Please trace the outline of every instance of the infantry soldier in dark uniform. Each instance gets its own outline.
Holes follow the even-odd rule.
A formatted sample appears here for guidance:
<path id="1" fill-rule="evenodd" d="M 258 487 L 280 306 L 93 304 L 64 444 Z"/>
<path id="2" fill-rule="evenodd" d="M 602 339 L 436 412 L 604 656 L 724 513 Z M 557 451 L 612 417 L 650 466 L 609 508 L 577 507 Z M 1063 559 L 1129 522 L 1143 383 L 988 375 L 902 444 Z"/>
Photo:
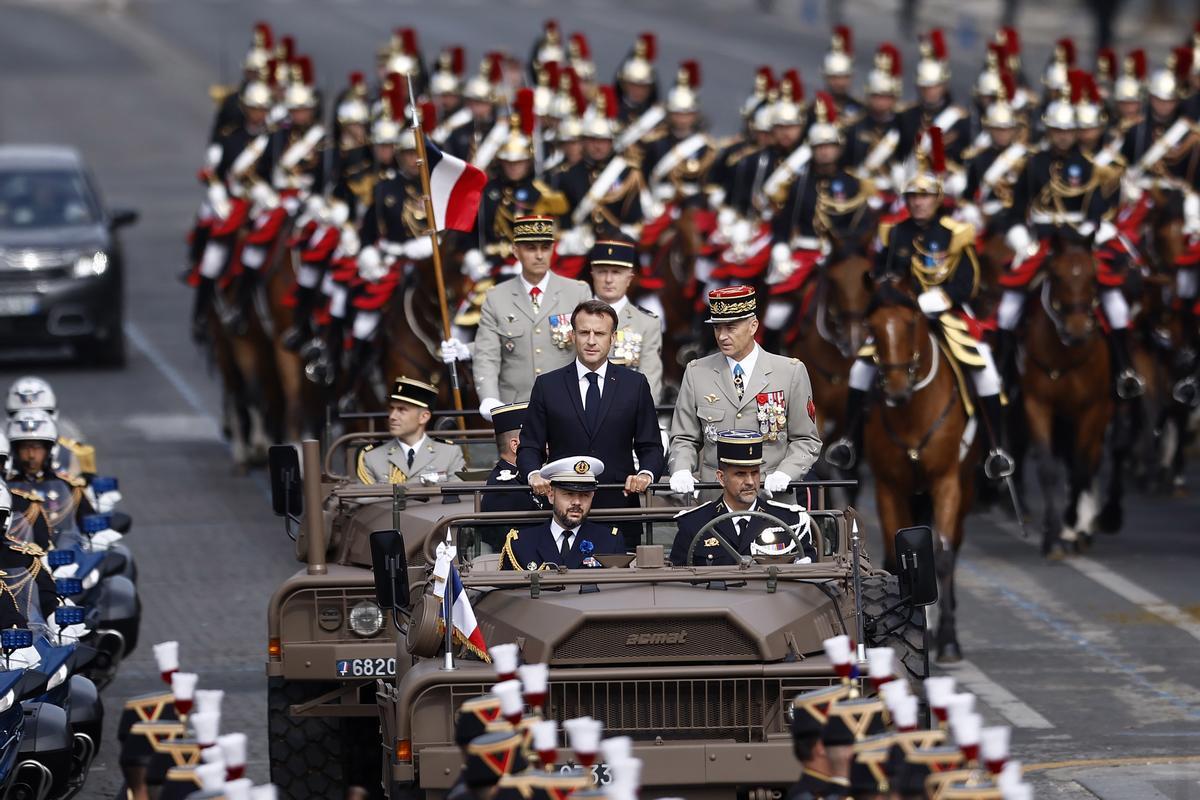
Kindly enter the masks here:
<path id="1" fill-rule="evenodd" d="M 363 484 L 402 483 L 415 479 L 422 483 L 433 483 L 458 480 L 457 474 L 465 465 L 460 447 L 427 436 L 426 430 L 437 396 L 437 389 L 426 383 L 402 377 L 397 380 L 394 393 L 390 397 L 388 423 L 389 432 L 394 438 L 378 446 L 368 446 L 358 455 L 357 476 Z"/>
<path id="2" fill-rule="evenodd" d="M 517 467 L 517 454 L 527 403 L 521 402 L 498 407 L 492 411 L 492 420 L 495 431 L 499 458 L 485 482 L 490 486 L 522 487 L 525 491 L 488 492 L 481 495 L 480 508 L 481 512 L 497 512 L 506 511 L 517 512 L 537 510 L 542 506 L 524 483 Z M 503 543 L 508 527 L 499 528 L 491 526 L 481 530 L 481 539 L 498 551 Z"/>
<path id="3" fill-rule="evenodd" d="M 934 172 L 924 171 L 911 178 L 904 194 L 910 216 L 895 226 L 880 225 L 878 252 L 872 275 L 877 284 L 893 279 L 918 293 L 918 306 L 948 341 L 949 349 L 963 365 L 970 368 L 990 445 L 984 471 L 994 479 L 1012 474 L 1013 461 L 1003 448 L 1003 418 L 1000 398 L 1001 382 L 988 346 L 979 340 L 980 330 L 974 326 L 969 304 L 978 291 L 979 268 L 974 248 L 975 230 L 968 224 L 956 222 L 942 212 L 942 182 Z M 873 344 L 868 341 L 851 370 L 846 413 L 848 435 L 831 444 L 826 459 L 836 467 L 850 469 L 857 460 L 857 443 L 861 441 L 864 408 L 867 394 L 873 384 L 876 372 Z"/>
<path id="4" fill-rule="evenodd" d="M 725 542 L 741 555 L 792 555 L 797 563 L 809 563 L 817 560 L 806 511 L 799 505 L 776 502 L 760 496 L 763 437 L 759 431 L 734 430 L 720 432 L 717 437 L 718 465 L 716 477 L 723 487 L 722 498 L 682 512 L 676 516 L 678 528 L 670 553 L 670 560 L 675 565 L 687 565 L 688 550 L 697 533 L 710 521 L 731 511 L 763 511 L 785 523 L 800 542 L 800 548 L 787 532 L 761 517 L 734 518 L 719 524 L 696 546 L 691 564 L 701 566 L 724 566 L 736 563 L 721 542 Z"/>

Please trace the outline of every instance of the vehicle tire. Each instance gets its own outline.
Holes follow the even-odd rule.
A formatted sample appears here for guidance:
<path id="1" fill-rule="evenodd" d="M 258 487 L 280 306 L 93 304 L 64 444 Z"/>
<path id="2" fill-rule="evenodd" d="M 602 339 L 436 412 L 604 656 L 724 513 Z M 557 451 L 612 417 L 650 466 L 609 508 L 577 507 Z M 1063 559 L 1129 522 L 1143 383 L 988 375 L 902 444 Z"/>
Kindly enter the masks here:
<path id="1" fill-rule="evenodd" d="M 898 579 L 895 575 L 872 575 L 862 578 L 862 599 L 866 625 L 865 636 L 868 647 L 892 647 L 909 678 L 919 683 L 929 676 L 928 635 L 925 609 L 921 607 L 912 608 L 910 618 L 908 605 L 883 613 L 898 603 L 900 599 Z"/>
<path id="2" fill-rule="evenodd" d="M 344 790 L 344 738 L 340 719 L 320 717 L 293 718 L 288 712 L 290 706 L 302 703 L 333 688 L 333 684 L 310 682 L 293 682 L 271 677 L 268 684 L 268 722 L 270 779 L 277 787 L 281 800 L 302 800 L 306 798 L 339 796 Z"/>

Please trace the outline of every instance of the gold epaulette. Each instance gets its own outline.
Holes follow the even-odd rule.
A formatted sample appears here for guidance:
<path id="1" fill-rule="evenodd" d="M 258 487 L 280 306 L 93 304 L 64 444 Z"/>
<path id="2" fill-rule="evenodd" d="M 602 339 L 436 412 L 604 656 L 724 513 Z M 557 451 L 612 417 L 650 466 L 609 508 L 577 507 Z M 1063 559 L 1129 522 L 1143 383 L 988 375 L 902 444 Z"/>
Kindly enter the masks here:
<path id="1" fill-rule="evenodd" d="M 882 245 L 886 248 L 889 244 L 890 235 L 896 223 L 888 222 L 882 222 L 879 224 L 877 234 Z"/>
<path id="2" fill-rule="evenodd" d="M 357 459 L 356 474 L 360 482 L 369 485 L 375 483 L 374 477 L 365 464 L 365 456 L 367 452 L 373 449 L 374 445 L 368 445 L 360 451 Z"/>
<path id="3" fill-rule="evenodd" d="M 236 91 L 235 87 L 217 84 L 209 85 L 208 94 L 213 103 L 218 106 L 222 105 L 227 98 Z"/>
<path id="4" fill-rule="evenodd" d="M 523 570 L 523 566 L 518 562 L 512 550 L 512 543 L 519 538 L 519 531 L 515 528 L 511 528 L 508 532 L 504 543 L 501 550 L 501 556 L 499 564 L 500 568 L 504 569 L 505 558 L 507 557 L 514 570 Z"/>
<path id="5" fill-rule="evenodd" d="M 87 484 L 86 480 L 80 477 L 74 477 L 63 471 L 56 471 L 55 476 L 67 483 L 74 488 L 84 488 Z"/>
<path id="6" fill-rule="evenodd" d="M 533 186 L 539 193 L 539 198 L 534 205 L 532 213 L 538 215 L 562 216 L 569 211 L 569 203 L 565 194 L 552 188 L 540 180 L 533 180 Z"/>
<path id="7" fill-rule="evenodd" d="M 10 488 L 10 492 L 12 495 L 21 497 L 35 503 L 44 503 L 45 499 L 41 494 L 33 490 L 29 490 L 20 488 Z"/>
<path id="8" fill-rule="evenodd" d="M 65 437 L 60 437 L 58 441 L 63 446 L 73 453 L 77 461 L 82 472 L 94 474 L 96 471 L 96 452 L 94 446 L 90 445 Z"/>
<path id="9" fill-rule="evenodd" d="M 974 226 L 967 222 L 961 222 L 950 217 L 944 215 L 940 221 L 943 226 L 951 232 L 952 236 L 949 249 L 951 254 L 960 252 L 965 246 L 973 244 L 975 240 L 975 231 Z"/>

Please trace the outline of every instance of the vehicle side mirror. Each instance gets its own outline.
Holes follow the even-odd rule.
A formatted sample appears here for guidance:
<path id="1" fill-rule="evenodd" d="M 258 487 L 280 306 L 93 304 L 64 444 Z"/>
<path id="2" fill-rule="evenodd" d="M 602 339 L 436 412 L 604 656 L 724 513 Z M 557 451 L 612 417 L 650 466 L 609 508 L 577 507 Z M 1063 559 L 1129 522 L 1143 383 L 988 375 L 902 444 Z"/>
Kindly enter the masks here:
<path id="1" fill-rule="evenodd" d="M 110 228 L 117 229 L 132 225 L 138 221 L 140 215 L 138 211 L 130 209 L 124 209 L 112 212 L 110 219 Z"/>
<path id="2" fill-rule="evenodd" d="M 936 571 L 932 528 L 926 526 L 903 528 L 897 532 L 895 539 L 895 549 L 900 593 L 914 606 L 925 606 L 936 602 L 938 598 L 938 585 Z"/>
<path id="3" fill-rule="evenodd" d="M 410 606 L 407 560 L 403 535 L 396 529 L 374 531 L 370 536 L 370 544 L 377 602 L 381 608 L 391 609 L 396 620 L 395 613 Z"/>
<path id="4" fill-rule="evenodd" d="M 268 459 L 273 512 L 278 516 L 299 517 L 303 509 L 302 485 L 298 454 L 296 448 L 290 445 L 274 445 L 269 448 Z"/>

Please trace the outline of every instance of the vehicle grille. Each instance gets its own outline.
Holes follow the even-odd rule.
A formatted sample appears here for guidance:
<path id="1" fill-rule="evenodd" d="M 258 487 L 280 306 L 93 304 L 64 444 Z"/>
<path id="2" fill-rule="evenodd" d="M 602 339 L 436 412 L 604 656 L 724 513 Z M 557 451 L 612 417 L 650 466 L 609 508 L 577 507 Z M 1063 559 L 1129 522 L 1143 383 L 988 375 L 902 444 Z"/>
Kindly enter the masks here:
<path id="1" fill-rule="evenodd" d="M 22 248 L 0 250 L 0 280 L 6 284 L 17 283 L 30 283 L 40 280 L 58 279 L 67 276 L 72 268 L 78 253 L 55 248 Z"/>
<path id="2" fill-rule="evenodd" d="M 758 742 L 790 732 L 784 710 L 795 694 L 829 685 L 829 678 L 760 678 L 680 679 L 652 680 L 576 681 L 551 682 L 547 717 L 560 722 L 587 714 L 603 722 L 606 736 L 627 735 L 636 741 L 729 740 L 740 742 Z M 443 702 L 451 714 L 446 730 L 453 730 L 453 711 L 465 700 L 489 690 L 485 684 L 430 688 L 417 699 L 417 706 Z M 423 740 L 432 730 L 413 730 L 414 742 L 426 747 L 450 743 Z"/>
<path id="3" fill-rule="evenodd" d="M 691 658 L 705 661 L 752 661 L 760 658 L 756 643 L 740 628 L 726 618 L 702 618 L 683 616 L 670 616 L 647 620 L 593 620 L 587 622 L 553 648 L 552 664 L 645 662 L 649 660 Z"/>
<path id="4" fill-rule="evenodd" d="M 285 632 L 284 645 L 295 644 L 329 643 L 338 641 L 377 642 L 395 638 L 395 630 L 388 619 L 378 635 L 364 640 L 349 629 L 349 614 L 351 609 L 363 600 L 375 601 L 374 588 L 357 588 L 353 589 L 305 589 L 294 592 L 285 599 L 281 608 L 281 626 Z M 323 629 L 320 624 L 322 609 L 337 611 L 337 627 L 333 631 Z"/>

